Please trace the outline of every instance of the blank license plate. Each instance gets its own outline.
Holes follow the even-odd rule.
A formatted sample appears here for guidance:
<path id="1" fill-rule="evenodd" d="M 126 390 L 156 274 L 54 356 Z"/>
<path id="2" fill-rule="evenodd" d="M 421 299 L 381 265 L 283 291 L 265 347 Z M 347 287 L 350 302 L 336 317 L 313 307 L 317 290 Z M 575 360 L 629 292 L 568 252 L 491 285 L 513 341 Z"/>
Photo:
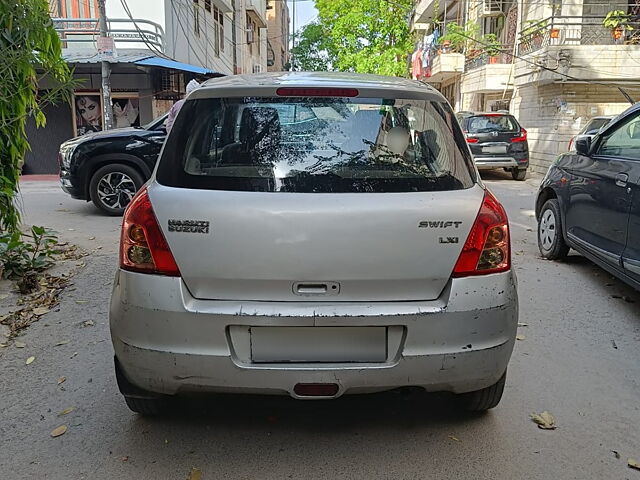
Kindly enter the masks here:
<path id="1" fill-rule="evenodd" d="M 486 146 L 482 148 L 482 152 L 484 153 L 497 154 L 502 154 L 506 153 L 508 147 L 499 145 L 497 146 Z"/>
<path id="2" fill-rule="evenodd" d="M 297 363 L 316 362 L 334 363 L 353 362 L 385 362 L 387 358 L 387 327 L 252 327 L 250 331 L 251 341 L 251 358 L 254 363 L 285 363 L 293 362 Z"/>

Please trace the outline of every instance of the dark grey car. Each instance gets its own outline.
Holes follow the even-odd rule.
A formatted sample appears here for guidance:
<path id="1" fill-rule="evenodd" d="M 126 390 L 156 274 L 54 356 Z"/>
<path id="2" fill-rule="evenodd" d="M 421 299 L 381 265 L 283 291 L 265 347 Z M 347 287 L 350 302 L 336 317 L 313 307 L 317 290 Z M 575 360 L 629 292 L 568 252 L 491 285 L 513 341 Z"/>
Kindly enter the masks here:
<path id="1" fill-rule="evenodd" d="M 529 163 L 529 155 L 527 133 L 513 116 L 505 113 L 476 113 L 474 114 L 463 114 L 458 117 L 464 132 L 478 169 L 486 169 L 503 168 L 512 173 L 514 180 L 524 180 Z"/>
<path id="2" fill-rule="evenodd" d="M 541 185 L 536 204 L 536 214 L 539 222 L 538 233 L 539 248 L 543 256 L 549 259 L 562 259 L 573 248 L 634 287 L 640 290 L 640 102 L 615 119 L 593 137 L 583 136 L 576 139 L 576 151 L 561 155 L 550 168 Z"/>

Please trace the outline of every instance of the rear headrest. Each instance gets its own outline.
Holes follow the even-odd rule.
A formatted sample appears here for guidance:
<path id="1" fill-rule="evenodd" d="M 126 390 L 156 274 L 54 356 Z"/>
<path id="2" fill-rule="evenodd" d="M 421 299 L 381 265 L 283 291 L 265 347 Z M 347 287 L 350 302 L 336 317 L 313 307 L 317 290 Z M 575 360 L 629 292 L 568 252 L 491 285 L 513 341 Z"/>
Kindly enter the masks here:
<path id="1" fill-rule="evenodd" d="M 270 135 L 279 134 L 280 130 L 280 124 L 278 111 L 272 107 L 248 107 L 243 110 L 241 118 L 239 133 L 239 142 L 253 146 L 260 142 L 265 136 Z"/>

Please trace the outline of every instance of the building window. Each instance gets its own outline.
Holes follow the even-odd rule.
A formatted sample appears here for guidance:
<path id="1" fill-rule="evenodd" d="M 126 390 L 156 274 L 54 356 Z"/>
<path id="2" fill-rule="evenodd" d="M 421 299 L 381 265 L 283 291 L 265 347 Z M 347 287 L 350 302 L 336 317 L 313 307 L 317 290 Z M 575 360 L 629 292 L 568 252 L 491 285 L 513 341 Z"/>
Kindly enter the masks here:
<path id="1" fill-rule="evenodd" d="M 247 28 L 246 29 L 247 42 L 251 55 L 253 52 L 253 44 L 256 40 L 255 35 L 256 30 L 256 26 L 249 15 L 247 13 L 246 20 L 246 24 Z"/>
<path id="2" fill-rule="evenodd" d="M 204 0 L 204 3 L 205 9 L 207 12 L 211 12 L 212 9 L 211 0 Z"/>
<path id="3" fill-rule="evenodd" d="M 200 35 L 200 11 L 199 0 L 194 0 L 193 6 L 194 12 L 194 31 L 195 35 L 199 37 Z"/>
<path id="4" fill-rule="evenodd" d="M 225 42 L 224 33 L 224 14 L 218 8 L 214 6 L 213 9 L 213 13 L 214 41 L 214 51 L 216 56 L 219 56 L 220 52 L 224 52 L 224 46 Z"/>

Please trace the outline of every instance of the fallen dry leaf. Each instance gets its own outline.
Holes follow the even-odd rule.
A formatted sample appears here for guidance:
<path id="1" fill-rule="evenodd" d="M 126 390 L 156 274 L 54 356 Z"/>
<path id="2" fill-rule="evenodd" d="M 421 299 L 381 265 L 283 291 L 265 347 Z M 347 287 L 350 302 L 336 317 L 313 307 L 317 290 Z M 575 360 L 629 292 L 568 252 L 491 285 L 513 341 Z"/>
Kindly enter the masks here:
<path id="1" fill-rule="evenodd" d="M 89 236 L 88 240 L 94 240 L 97 238 L 94 236 L 90 237 Z"/>
<path id="2" fill-rule="evenodd" d="M 83 304 L 90 303 L 86 300 L 76 300 L 75 302 L 78 304 Z"/>
<path id="3" fill-rule="evenodd" d="M 22 342 L 18 341 L 15 341 L 14 344 L 16 348 L 25 348 L 26 346 L 26 344 Z"/>
<path id="4" fill-rule="evenodd" d="M 87 320 L 82 323 L 82 326 L 85 327 L 93 326 L 96 324 L 91 320 Z"/>
<path id="5" fill-rule="evenodd" d="M 35 359 L 35 356 L 30 356 L 32 357 L 27 358 L 26 363 L 25 361 L 26 365 L 32 364 Z"/>
<path id="6" fill-rule="evenodd" d="M 0 348 L 4 348 L 8 347 L 8 344 L 2 343 L 0 343 Z"/>
<path id="7" fill-rule="evenodd" d="M 459 442 L 460 442 L 460 439 L 454 436 L 454 435 L 450 435 L 447 437 L 454 441 Z"/>
<path id="8" fill-rule="evenodd" d="M 65 382 L 66 381 L 66 377 L 64 376 L 58 378 L 57 383 L 59 385 Z"/>
<path id="9" fill-rule="evenodd" d="M 70 357 L 70 359 L 72 359 L 79 354 L 77 353 L 79 352 L 74 352 Z"/>
<path id="10" fill-rule="evenodd" d="M 518 327 L 528 327 L 528 324 L 526 323 L 521 323 L 523 322 L 519 323 L 518 322 Z"/>
<path id="11" fill-rule="evenodd" d="M 620 459 L 621 457 L 619 452 L 615 450 L 611 450 L 611 451 L 614 455 L 614 456 L 616 459 Z"/>
<path id="12" fill-rule="evenodd" d="M 640 463 L 634 459 L 630 458 L 628 460 L 628 466 L 633 469 L 640 470 Z"/>
<path id="13" fill-rule="evenodd" d="M 63 425 L 60 426 L 56 428 L 50 433 L 51 437 L 58 437 L 64 434 L 67 430 L 67 426 Z"/>
<path id="14" fill-rule="evenodd" d="M 71 340 L 64 340 L 62 341 L 61 341 L 55 344 L 55 346 L 60 346 L 65 345 L 71 342 L 69 341 Z"/>
<path id="15" fill-rule="evenodd" d="M 201 480 L 202 476 L 202 473 L 200 469 L 193 467 L 195 468 L 192 468 L 188 477 L 187 480 Z"/>
<path id="16" fill-rule="evenodd" d="M 38 307 L 33 309 L 33 314 L 37 316 L 41 316 L 49 312 L 50 310 L 49 308 L 45 307 Z"/>
<path id="17" fill-rule="evenodd" d="M 516 336 L 516 339 L 520 341 L 525 340 L 525 335 L 520 334 Z"/>
<path id="18" fill-rule="evenodd" d="M 68 407 L 59 413 L 58 416 L 62 416 L 66 415 L 70 413 L 74 410 L 74 407 Z"/>
<path id="19" fill-rule="evenodd" d="M 553 430 L 557 428 L 554 417 L 547 410 L 539 414 L 533 413 L 531 416 L 532 421 L 536 423 L 540 429 Z"/>

